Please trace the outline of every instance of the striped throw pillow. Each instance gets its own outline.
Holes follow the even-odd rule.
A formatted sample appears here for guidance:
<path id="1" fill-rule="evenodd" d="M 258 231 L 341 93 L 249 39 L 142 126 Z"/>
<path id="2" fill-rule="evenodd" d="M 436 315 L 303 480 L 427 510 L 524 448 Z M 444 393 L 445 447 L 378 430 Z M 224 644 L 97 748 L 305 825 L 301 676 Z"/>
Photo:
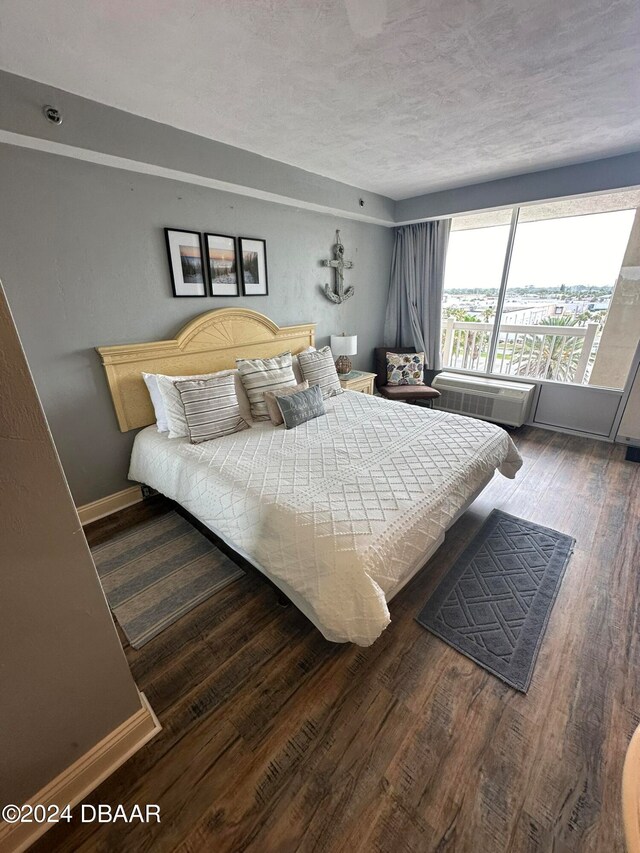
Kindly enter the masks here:
<path id="1" fill-rule="evenodd" d="M 324 399 L 341 394 L 342 390 L 330 347 L 326 346 L 321 349 L 311 352 L 301 352 L 298 356 L 299 365 L 304 379 L 308 381 L 309 386 L 319 385 Z"/>
<path id="2" fill-rule="evenodd" d="M 191 380 L 175 382 L 175 386 L 179 393 L 183 406 L 191 443 L 196 444 L 238 432 L 249 428 L 249 424 L 242 418 L 236 394 L 234 375 L 210 378 L 205 380 Z"/>
<path id="3" fill-rule="evenodd" d="M 265 391 L 274 391 L 278 389 L 294 386 L 298 384 L 292 368 L 292 354 L 288 352 L 271 358 L 257 359 L 236 359 L 236 365 L 251 406 L 251 415 L 254 420 L 269 420 L 269 414 L 264 398 Z"/>
<path id="4" fill-rule="evenodd" d="M 149 388 L 147 377 L 155 377 L 164 409 L 165 429 L 169 429 L 169 438 L 184 437 L 189 435 L 183 406 L 179 392 L 175 386 L 178 381 L 197 380 L 202 380 L 230 375 L 234 375 L 235 381 L 236 394 L 240 407 L 242 417 L 246 420 L 250 419 L 250 404 L 236 370 L 227 370 L 201 374 L 171 376 L 160 374 L 142 374 Z M 160 423 L 158 419 L 158 429 L 160 432 Z"/>

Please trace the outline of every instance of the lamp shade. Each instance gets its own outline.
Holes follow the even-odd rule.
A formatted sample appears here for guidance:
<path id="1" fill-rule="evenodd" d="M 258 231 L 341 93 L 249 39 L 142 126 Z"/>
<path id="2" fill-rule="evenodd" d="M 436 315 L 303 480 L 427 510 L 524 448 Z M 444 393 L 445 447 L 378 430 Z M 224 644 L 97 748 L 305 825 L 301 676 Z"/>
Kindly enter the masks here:
<path id="1" fill-rule="evenodd" d="M 334 356 L 348 356 L 357 354 L 357 335 L 331 335 L 331 349 Z"/>

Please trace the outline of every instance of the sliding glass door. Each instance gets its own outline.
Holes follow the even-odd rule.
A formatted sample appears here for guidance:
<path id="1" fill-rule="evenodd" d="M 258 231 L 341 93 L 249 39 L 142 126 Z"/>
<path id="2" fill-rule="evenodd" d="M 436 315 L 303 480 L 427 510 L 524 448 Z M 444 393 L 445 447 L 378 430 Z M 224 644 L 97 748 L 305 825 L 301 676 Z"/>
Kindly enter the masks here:
<path id="1" fill-rule="evenodd" d="M 454 218 L 447 256 L 442 311 L 442 366 L 455 370 L 534 381 L 539 386 L 533 422 L 598 435 L 610 435 L 640 336 L 640 189 L 580 198 Z"/>
<path id="2" fill-rule="evenodd" d="M 443 366 L 482 373 L 621 389 L 625 383 L 640 331 L 640 261 L 640 192 L 626 192 L 454 218 L 447 256 L 442 313 L 442 350 Z"/>
<path id="3" fill-rule="evenodd" d="M 520 208 L 491 372 L 500 374 L 578 384 L 589 384 L 593 375 L 635 215 L 635 210 L 592 212 L 594 199 Z M 608 375 L 597 370 L 598 384 L 622 389 L 629 367 L 628 363 Z"/>
<path id="4" fill-rule="evenodd" d="M 504 268 L 504 261 L 510 233 L 511 211 L 502 211 L 495 213 L 481 214 L 453 219 L 445 269 L 442 312 L 442 343 L 443 365 L 460 369 L 487 372 L 489 368 L 489 355 Z"/>

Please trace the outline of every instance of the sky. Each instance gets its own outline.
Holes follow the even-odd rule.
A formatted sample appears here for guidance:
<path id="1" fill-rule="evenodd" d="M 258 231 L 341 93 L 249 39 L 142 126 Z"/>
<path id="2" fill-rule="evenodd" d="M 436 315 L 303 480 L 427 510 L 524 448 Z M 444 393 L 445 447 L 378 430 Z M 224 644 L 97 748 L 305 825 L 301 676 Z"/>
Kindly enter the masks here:
<path id="1" fill-rule="evenodd" d="M 508 285 L 512 287 L 543 287 L 567 285 L 613 286 L 617 280 L 636 210 L 627 210 L 523 223 L 517 227 Z M 501 278 L 509 226 L 493 227 L 451 232 L 444 281 L 445 290 L 474 287 L 499 287 Z"/>

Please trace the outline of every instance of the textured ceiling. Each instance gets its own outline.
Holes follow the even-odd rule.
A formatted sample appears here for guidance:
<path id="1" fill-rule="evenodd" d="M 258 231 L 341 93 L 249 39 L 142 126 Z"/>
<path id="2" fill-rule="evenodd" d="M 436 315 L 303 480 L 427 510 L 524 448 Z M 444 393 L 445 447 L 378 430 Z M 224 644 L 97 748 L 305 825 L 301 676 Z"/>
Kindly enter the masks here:
<path id="1" fill-rule="evenodd" d="M 0 67 L 116 107 L 395 198 L 640 149 L 640 2 L 634 0 L 305 0 L 82 0 L 3 0 L 0 9 Z"/>

